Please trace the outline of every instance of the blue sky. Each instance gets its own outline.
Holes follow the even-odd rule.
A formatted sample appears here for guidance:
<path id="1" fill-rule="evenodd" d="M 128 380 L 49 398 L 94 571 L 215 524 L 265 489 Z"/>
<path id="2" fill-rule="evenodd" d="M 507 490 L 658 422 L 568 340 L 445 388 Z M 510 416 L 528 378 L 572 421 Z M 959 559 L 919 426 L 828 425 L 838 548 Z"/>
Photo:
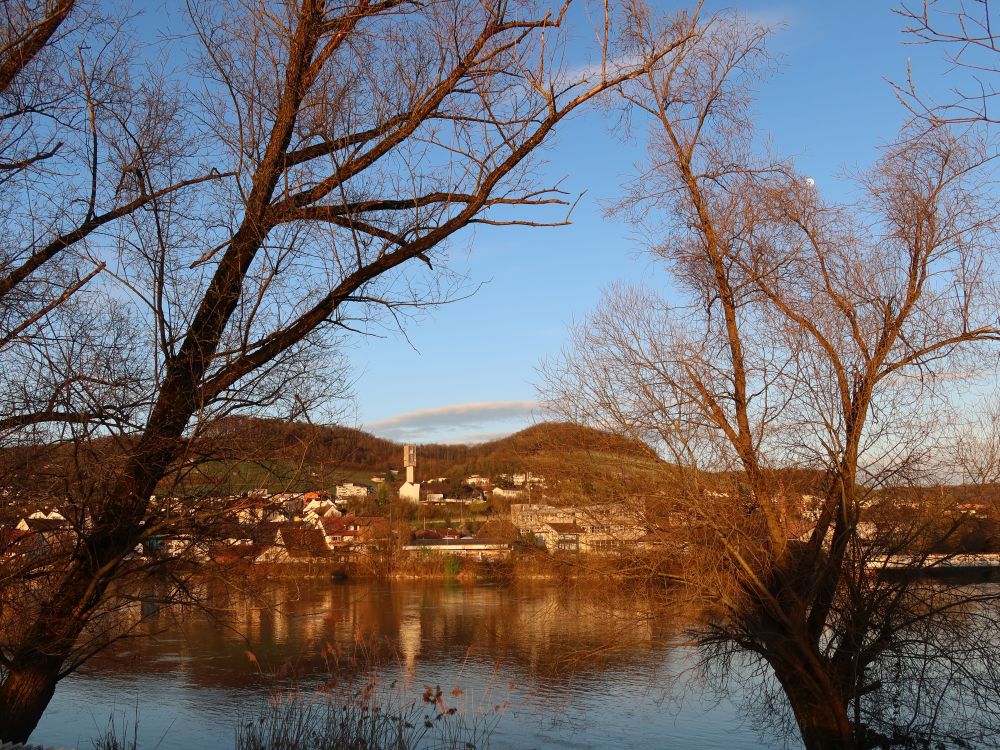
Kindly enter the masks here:
<path id="1" fill-rule="evenodd" d="M 612 201 L 642 155 L 640 144 L 622 144 L 600 113 L 588 112 L 564 124 L 547 155 L 547 171 L 573 193 L 585 192 L 570 227 L 537 229 L 507 228 L 466 235 L 452 250 L 452 266 L 482 288 L 470 298 L 437 309 L 430 318 L 408 327 L 405 334 L 356 341 L 350 354 L 355 371 L 359 424 L 382 436 L 418 442 L 460 442 L 480 440 L 517 430 L 542 416 L 534 405 L 538 363 L 564 345 L 568 323 L 585 316 L 613 280 L 642 280 L 654 286 L 666 285 L 666 278 L 642 254 L 642 246 L 628 225 L 603 217 L 603 207 Z M 756 120 L 778 151 L 795 157 L 802 172 L 815 178 L 818 188 L 838 198 L 847 188 L 837 177 L 844 169 L 869 163 L 877 154 L 878 146 L 891 139 L 906 115 L 886 79 L 904 80 L 908 60 L 912 60 L 914 77 L 928 92 L 943 91 L 946 83 L 943 50 L 907 44 L 902 19 L 891 12 L 894 3 L 871 0 L 800 2 L 707 3 L 708 11 L 735 7 L 762 22 L 783 25 L 772 38 L 771 52 L 780 60 L 780 70 L 759 91 Z"/>

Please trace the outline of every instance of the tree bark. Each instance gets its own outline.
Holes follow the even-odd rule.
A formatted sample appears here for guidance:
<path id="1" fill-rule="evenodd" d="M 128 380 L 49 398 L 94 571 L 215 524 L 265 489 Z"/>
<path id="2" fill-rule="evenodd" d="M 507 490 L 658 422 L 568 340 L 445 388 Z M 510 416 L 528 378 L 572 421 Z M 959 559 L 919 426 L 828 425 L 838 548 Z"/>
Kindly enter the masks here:
<path id="1" fill-rule="evenodd" d="M 808 662 L 813 660 L 789 658 L 769 659 L 792 709 L 806 750 L 860 750 L 845 701 L 827 675 Z"/>
<path id="2" fill-rule="evenodd" d="M 14 662 L 0 688 L 0 739 L 17 743 L 26 743 L 39 721 L 55 690 L 61 659 L 36 653 L 27 654 Z"/>
<path id="3" fill-rule="evenodd" d="M 8 48 L 4 57 L 0 59 L 0 92 L 6 91 L 16 77 L 38 54 L 45 46 L 72 10 L 76 0 L 58 0 L 54 3 L 46 6 L 46 16 L 34 26 L 24 32 L 21 38 Z"/>

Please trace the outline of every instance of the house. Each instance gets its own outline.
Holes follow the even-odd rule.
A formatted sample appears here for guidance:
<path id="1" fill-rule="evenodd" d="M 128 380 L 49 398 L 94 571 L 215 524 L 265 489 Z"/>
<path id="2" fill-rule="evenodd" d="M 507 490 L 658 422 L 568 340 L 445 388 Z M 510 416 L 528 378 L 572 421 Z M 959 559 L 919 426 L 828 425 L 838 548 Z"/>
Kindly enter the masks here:
<path id="1" fill-rule="evenodd" d="M 492 490 L 492 496 L 508 499 L 516 499 L 522 497 L 523 493 L 521 490 L 513 489 L 506 489 L 499 487 L 494 487 Z"/>
<path id="2" fill-rule="evenodd" d="M 68 529 L 69 525 L 65 518 L 57 511 L 51 511 L 47 513 L 41 511 L 37 511 L 24 518 L 22 518 L 15 528 L 20 531 L 25 532 L 45 533 Z"/>
<path id="3" fill-rule="evenodd" d="M 282 504 L 269 497 L 254 494 L 244 498 L 237 498 L 232 502 L 238 509 L 236 515 L 237 522 L 244 525 L 251 525 L 262 522 L 278 522 L 287 520 L 288 516 Z"/>
<path id="4" fill-rule="evenodd" d="M 602 505 L 559 507 L 540 504 L 511 504 L 511 522 L 522 533 L 533 538 L 536 544 L 550 551 L 572 551 L 592 553 L 605 553 L 615 551 L 625 545 L 635 543 L 648 532 L 648 528 L 639 515 L 621 503 Z"/>
<path id="5" fill-rule="evenodd" d="M 552 522 L 575 522 L 576 514 L 575 509 L 558 507 L 545 504 L 512 504 L 510 508 L 511 522 L 523 531 L 530 531 L 545 524 Z"/>
<path id="6" fill-rule="evenodd" d="M 625 539 L 619 538 L 603 530 L 568 522 L 553 522 L 544 525 L 534 531 L 535 544 L 552 552 L 610 553 L 622 549 L 628 545 L 635 546 L 643 536 L 635 536 Z"/>
<path id="7" fill-rule="evenodd" d="M 374 516 L 360 516 L 347 515 L 339 517 L 329 517 L 321 519 L 320 528 L 329 549 L 358 548 L 371 546 L 381 541 L 388 540 L 391 536 L 391 528 L 387 518 Z"/>
<path id="8" fill-rule="evenodd" d="M 224 564 L 253 563 L 268 550 L 269 545 L 256 542 L 252 539 L 225 539 L 220 544 L 212 545 L 208 550 L 208 558 L 218 564 Z"/>
<path id="9" fill-rule="evenodd" d="M 209 557 L 209 553 L 205 545 L 190 535 L 182 534 L 173 536 L 161 535 L 155 535 L 142 542 L 140 553 L 147 556 L 157 558 L 184 558 L 194 561 L 203 561 Z"/>
<path id="10" fill-rule="evenodd" d="M 44 556 L 49 548 L 44 536 L 40 534 L 15 528 L 0 528 L 0 561 L 5 560 L 9 561 L 17 559 L 37 561 Z"/>
<path id="11" fill-rule="evenodd" d="M 17 545 L 22 552 L 30 549 L 32 554 L 46 554 L 55 549 L 71 545 L 75 540 L 75 535 L 71 524 L 57 511 L 44 512 L 37 511 L 21 519 L 14 528 L 14 532 L 18 532 Z"/>
<path id="12" fill-rule="evenodd" d="M 474 487 L 485 488 L 489 487 L 491 483 L 489 478 L 476 474 L 464 478 L 463 484 Z"/>
<path id="13" fill-rule="evenodd" d="M 304 493 L 279 493 L 271 496 L 271 499 L 283 509 L 289 517 L 294 517 L 300 515 L 305 504 Z"/>
<path id="14" fill-rule="evenodd" d="M 331 548 L 328 544 L 322 529 L 311 524 L 300 522 L 288 522 L 279 526 L 274 547 L 266 557 L 271 561 L 277 562 L 292 561 L 303 561 L 330 557 Z"/>
<path id="15" fill-rule="evenodd" d="M 572 522 L 551 522 L 542 525 L 533 531 L 536 545 L 544 548 L 551 552 L 581 552 L 581 537 L 586 534 L 584 528 Z"/>
<path id="16" fill-rule="evenodd" d="M 414 552 L 446 554 L 452 556 L 469 557 L 481 560 L 496 559 L 509 556 L 513 549 L 514 543 L 466 537 L 461 538 L 415 538 L 402 548 L 406 551 Z"/>
<path id="17" fill-rule="evenodd" d="M 510 480 L 515 487 L 523 487 L 535 485 L 544 485 L 545 479 L 542 477 L 534 475 L 529 472 L 517 473 L 511 475 Z"/>
<path id="18" fill-rule="evenodd" d="M 312 522 L 319 518 L 324 517 L 331 514 L 336 515 L 340 515 L 333 501 L 328 497 L 320 497 L 308 501 L 304 506 L 302 512 L 303 519 Z"/>
<path id="19" fill-rule="evenodd" d="M 364 498 L 375 493 L 374 488 L 368 485 L 360 485 L 349 482 L 335 486 L 335 495 L 338 500 L 345 500 L 355 498 Z"/>

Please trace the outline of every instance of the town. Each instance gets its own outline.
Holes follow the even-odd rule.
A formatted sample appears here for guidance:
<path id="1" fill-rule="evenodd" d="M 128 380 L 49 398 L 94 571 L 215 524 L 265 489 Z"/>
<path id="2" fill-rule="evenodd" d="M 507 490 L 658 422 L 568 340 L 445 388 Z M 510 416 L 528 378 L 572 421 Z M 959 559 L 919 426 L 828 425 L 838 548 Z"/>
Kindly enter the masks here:
<path id="1" fill-rule="evenodd" d="M 333 487 L 301 492 L 272 493 L 262 489 L 235 496 L 194 499 L 151 497 L 153 519 L 183 517 L 193 501 L 204 519 L 212 519 L 200 533 L 152 532 L 134 551 L 135 556 L 268 564 L 345 562 L 395 549 L 418 555 L 437 553 L 481 560 L 502 559 L 528 547 L 553 553 L 610 553 L 628 547 L 636 549 L 663 544 L 662 534 L 644 524 L 642 514 L 622 503 L 570 506 L 548 504 L 546 478 L 527 471 L 490 477 L 473 474 L 462 479 L 462 497 L 452 497 L 441 491 L 445 476 L 416 482 L 416 446 L 406 445 L 403 451 L 404 482 L 395 481 L 396 470 L 371 477 L 370 483 L 344 482 Z M 11 500 L 5 510 L 7 525 L 0 529 L 0 555 L 42 558 L 60 546 L 73 543 L 74 527 L 80 522 L 78 509 L 39 507 L 18 517 L 18 506 Z M 422 522 L 363 512 L 381 492 L 384 497 L 390 490 L 397 494 L 399 503 L 424 514 Z M 450 522 L 457 516 L 464 518 L 457 529 Z"/>
<path id="2" fill-rule="evenodd" d="M 484 562 L 508 560 L 518 554 L 579 555 L 669 555 L 682 560 L 697 518 L 690 507 L 651 510 L 651 503 L 635 498 L 572 504 L 554 501 L 559 481 L 526 471 L 493 475 L 468 474 L 449 494 L 447 476 L 417 480 L 417 446 L 404 445 L 401 468 L 370 476 L 369 483 L 346 481 L 332 487 L 295 492 L 271 492 L 262 488 L 235 495 L 193 498 L 151 497 L 150 532 L 133 551 L 134 559 L 263 566 L 279 575 L 356 575 L 374 571 L 389 575 L 385 562 L 441 556 Z M 88 530 L 93 522 L 77 507 L 55 504 L 25 509 L 18 501 L 8 499 L 0 529 L 0 559 L 43 562 L 57 559 L 76 543 L 78 529 Z M 941 567 L 992 567 L 1000 565 L 1000 531 L 993 519 L 992 502 L 961 502 L 943 494 L 934 512 L 964 520 L 963 537 L 937 553 Z M 858 523 L 859 534 L 877 544 L 882 524 L 896 529 L 900 512 L 919 515 L 929 510 L 925 500 L 891 498 L 892 502 L 869 507 L 868 517 Z M 780 498 L 782 517 L 790 540 L 807 538 L 818 521 L 817 498 L 804 492 Z M 901 566 L 900 550 L 879 549 L 870 564 L 889 570 Z M 704 488 L 701 502 L 732 506 L 729 494 Z M 170 519 L 186 519 L 186 528 L 179 529 Z M 201 518 L 201 523 L 191 525 L 190 517 Z"/>

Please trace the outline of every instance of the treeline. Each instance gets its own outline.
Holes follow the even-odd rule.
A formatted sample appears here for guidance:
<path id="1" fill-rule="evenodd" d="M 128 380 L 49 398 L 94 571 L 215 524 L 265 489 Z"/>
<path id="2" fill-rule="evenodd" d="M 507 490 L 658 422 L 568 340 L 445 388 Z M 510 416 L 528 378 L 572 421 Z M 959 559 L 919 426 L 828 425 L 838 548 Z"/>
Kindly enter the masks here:
<path id="1" fill-rule="evenodd" d="M 246 417 L 229 417 L 205 430 L 205 440 L 229 445 L 234 460 L 265 460 L 327 470 L 370 472 L 375 475 L 402 468 L 402 444 L 373 435 L 360 429 L 331 425 L 321 425 Z M 500 439 L 480 444 L 422 444 L 418 446 L 418 469 L 420 478 L 443 477 L 453 478 L 477 474 L 494 477 L 499 474 L 532 471 L 541 472 L 563 461 L 572 463 L 572 457 L 580 451 L 641 459 L 645 461 L 658 461 L 657 453 L 644 443 L 585 426 L 567 423 L 540 423 Z M 213 445 L 213 454 L 222 446 Z"/>

